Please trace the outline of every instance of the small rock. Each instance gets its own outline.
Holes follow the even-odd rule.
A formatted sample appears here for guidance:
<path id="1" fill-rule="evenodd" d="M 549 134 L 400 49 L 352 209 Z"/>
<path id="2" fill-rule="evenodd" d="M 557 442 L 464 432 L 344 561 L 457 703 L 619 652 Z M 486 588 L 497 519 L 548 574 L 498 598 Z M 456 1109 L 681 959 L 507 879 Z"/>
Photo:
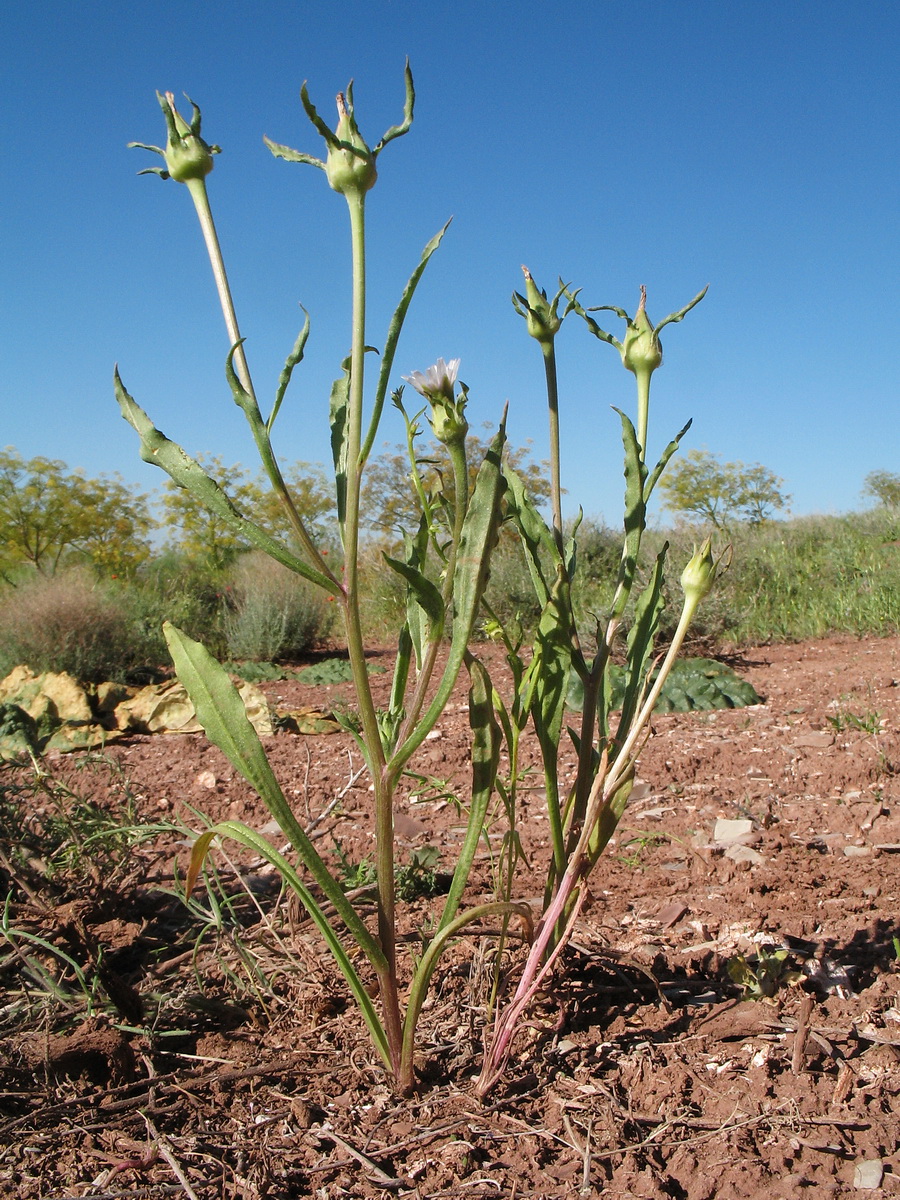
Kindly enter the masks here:
<path id="1" fill-rule="evenodd" d="M 714 831 L 714 841 L 722 845 L 728 845 L 747 840 L 753 833 L 753 822 L 748 819 L 730 819 L 718 818 L 715 824 Z"/>
<path id="2" fill-rule="evenodd" d="M 657 920 L 663 929 L 671 928 L 689 912 L 688 906 L 680 901 L 675 901 L 668 904 L 661 909 L 657 915 Z"/>
<path id="3" fill-rule="evenodd" d="M 860 846 L 851 844 L 843 846 L 843 854 L 848 857 L 865 857 L 871 855 L 871 848 L 867 846 Z"/>
<path id="4" fill-rule="evenodd" d="M 732 844 L 725 852 L 725 857 L 738 864 L 746 864 L 752 866 L 758 865 L 764 861 L 764 856 L 750 846 L 739 844 Z"/>
<path id="5" fill-rule="evenodd" d="M 860 1160 L 854 1165 L 853 1186 L 857 1188 L 870 1190 L 880 1188 L 884 1172 L 883 1161 L 879 1158 L 868 1160 Z"/>
<path id="6" fill-rule="evenodd" d="M 208 790 L 215 790 L 217 786 L 217 779 L 215 773 L 211 770 L 203 770 L 195 778 L 195 785 Z"/>
<path id="7" fill-rule="evenodd" d="M 797 748 L 826 749 L 830 747 L 833 743 L 834 739 L 831 733 L 823 732 L 811 732 L 800 736 L 794 739 L 793 746 Z"/>

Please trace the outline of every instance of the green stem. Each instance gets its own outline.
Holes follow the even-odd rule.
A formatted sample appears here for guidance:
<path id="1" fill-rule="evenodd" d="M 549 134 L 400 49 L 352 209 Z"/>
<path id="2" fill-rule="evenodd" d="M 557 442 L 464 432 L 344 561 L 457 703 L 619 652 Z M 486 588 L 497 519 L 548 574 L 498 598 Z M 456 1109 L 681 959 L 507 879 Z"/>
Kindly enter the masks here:
<path id="1" fill-rule="evenodd" d="M 379 939 L 387 966 L 378 974 L 386 1031 L 395 1073 L 399 1073 L 403 1037 L 398 994 L 395 918 L 394 839 L 392 802 L 393 786 L 385 767 L 384 749 L 367 670 L 359 604 L 359 523 L 362 473 L 360 458 L 364 391 L 366 295 L 365 226 L 364 193 L 350 191 L 346 193 L 350 217 L 352 261 L 352 333 L 347 435 L 347 487 L 344 532 L 344 615 L 350 661 L 374 788 Z"/>
<path id="2" fill-rule="evenodd" d="M 648 429 L 651 372 L 636 373 L 637 389 L 637 421 L 636 432 L 639 449 L 640 461 L 644 462 L 646 458 L 646 448 Z"/>
<path id="3" fill-rule="evenodd" d="M 517 916 L 521 919 L 530 941 L 533 930 L 531 911 L 527 905 L 504 901 L 491 901 L 477 906 L 459 915 L 436 934 L 423 955 L 410 987 L 409 1003 L 405 1020 L 400 1088 L 403 1092 L 411 1092 L 414 1082 L 414 1064 L 415 1036 L 418 1020 L 431 976 L 448 941 L 470 923 L 494 915 Z"/>
<path id="4" fill-rule="evenodd" d="M 272 485 L 304 550 L 318 569 L 331 580 L 335 588 L 340 586 L 329 565 L 310 536 L 286 485 L 271 446 L 259 408 L 243 345 L 227 274 L 204 179 L 187 180 L 187 186 L 195 207 L 210 261 L 230 344 L 234 348 L 232 357 L 239 382 L 251 401 L 249 411 L 245 409 L 262 460 Z"/>
<path id="5" fill-rule="evenodd" d="M 541 342 L 545 368 L 548 402 L 550 442 L 551 497 L 553 528 L 559 551 L 563 553 L 563 541 L 561 503 L 561 482 L 559 432 L 558 387 L 554 342 Z"/>

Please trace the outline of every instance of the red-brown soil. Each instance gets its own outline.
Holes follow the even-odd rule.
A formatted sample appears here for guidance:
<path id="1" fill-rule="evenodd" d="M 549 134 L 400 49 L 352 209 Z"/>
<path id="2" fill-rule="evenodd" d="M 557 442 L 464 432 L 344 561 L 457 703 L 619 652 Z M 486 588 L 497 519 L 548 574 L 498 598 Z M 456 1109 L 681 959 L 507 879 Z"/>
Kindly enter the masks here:
<path id="1" fill-rule="evenodd" d="M 173 858 L 185 861 L 186 843 L 166 831 L 107 861 L 86 853 L 79 869 L 49 880 L 39 856 L 15 874 L 7 922 L 19 935 L 15 954 L 0 942 L 0 1195 L 7 1197 L 374 1197 L 679 1197 L 694 1200 L 900 1194 L 900 640 L 835 639 L 749 650 L 734 664 L 765 700 L 748 710 L 657 716 L 619 836 L 593 879 L 594 899 L 563 962 L 516 1044 L 507 1077 L 483 1106 L 474 1099 L 494 950 L 491 938 L 464 938 L 440 965 L 421 1023 L 418 1094 L 396 1099 L 323 946 L 265 868 L 228 846 L 219 864 L 222 886 L 237 899 L 218 929 L 173 897 Z M 237 817 L 279 841 L 267 812 L 203 736 L 159 736 L 112 745 L 103 756 L 57 758 L 45 765 L 77 797 L 113 808 L 131 802 L 139 821 L 200 824 L 188 805 L 212 818 Z M 349 736 L 278 733 L 267 746 L 281 784 L 307 822 L 344 794 L 315 832 L 329 857 L 336 839 L 352 864 L 373 853 L 368 785 Z M 462 821 L 436 784 L 410 785 L 398 804 L 399 860 L 424 843 L 440 847 L 440 869 L 452 869 Z M 413 765 L 421 775 L 465 786 L 467 716 L 463 689 Z M 43 938 L 78 963 L 97 990 L 93 1017 L 76 989 L 54 1001 L 22 964 L 40 951 L 21 931 Z M 726 965 L 763 947 L 787 949 L 790 971 L 769 1002 L 743 999 Z M 521 898 L 538 897 L 548 844 L 538 774 L 524 793 L 519 829 L 530 864 L 518 883 Z M 277 707 L 330 706 L 349 697 L 349 687 L 309 688 L 289 681 L 265 686 Z M 402 926 L 414 951 L 439 898 L 413 901 Z M 742 844 L 716 843 L 718 819 L 752 822 Z M 491 891 L 488 851 L 479 859 L 470 900 Z M 379 696 L 390 686 L 387 674 L 373 677 Z"/>

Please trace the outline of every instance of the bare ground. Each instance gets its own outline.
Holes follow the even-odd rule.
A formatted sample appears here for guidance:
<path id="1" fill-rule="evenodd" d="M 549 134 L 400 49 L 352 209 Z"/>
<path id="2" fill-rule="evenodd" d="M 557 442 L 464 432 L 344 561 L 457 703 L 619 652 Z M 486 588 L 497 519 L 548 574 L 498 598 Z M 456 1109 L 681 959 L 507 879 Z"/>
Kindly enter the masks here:
<path id="1" fill-rule="evenodd" d="M 657 717 L 616 843 L 593 879 L 594 898 L 568 954 L 517 1043 L 506 1079 L 483 1106 L 474 1099 L 495 950 L 491 937 L 465 938 L 443 961 L 422 1019 L 417 1094 L 398 1101 L 319 941 L 261 863 L 219 858 L 222 886 L 234 899 L 217 924 L 203 896 L 189 913 L 174 894 L 173 859 L 186 856 L 185 840 L 164 828 L 124 854 L 102 843 L 54 874 L 38 853 L 15 869 L 6 925 L 14 935 L 0 956 L 0 1195 L 7 1197 L 371 1197 L 683 1197 L 687 1200 L 900 1194 L 900 917 L 900 640 L 837 639 L 749 650 L 736 665 L 765 700 L 753 709 Z M 54 759 L 46 766 L 78 799 L 39 797 L 33 817 L 45 825 L 60 804 L 129 808 L 141 822 L 201 824 L 188 807 L 267 828 L 270 816 L 202 735 L 134 738 L 97 755 Z M 323 850 L 357 864 L 373 852 L 367 784 L 348 736 L 278 733 L 268 747 L 279 780 L 308 822 L 342 799 L 315 828 Z M 439 781 L 465 780 L 466 697 L 463 690 L 413 765 L 430 783 L 411 782 L 397 809 L 401 861 L 423 843 L 440 847 L 440 869 L 452 868 L 462 824 Z M 519 827 L 532 866 L 521 877 L 520 896 L 536 899 L 548 844 L 538 775 L 525 793 Z M 782 949 L 789 952 L 767 1002 L 744 999 L 727 963 Z M 350 690 L 267 685 L 276 706 L 330 708 Z M 439 898 L 413 900 L 403 924 L 413 950 Z M 484 851 L 470 899 L 490 892 L 490 858 Z M 721 819 L 752 822 L 740 843 L 729 843 Z M 96 1015 L 88 1007 L 62 954 L 81 968 Z M 35 962 L 64 985 L 54 999 Z"/>

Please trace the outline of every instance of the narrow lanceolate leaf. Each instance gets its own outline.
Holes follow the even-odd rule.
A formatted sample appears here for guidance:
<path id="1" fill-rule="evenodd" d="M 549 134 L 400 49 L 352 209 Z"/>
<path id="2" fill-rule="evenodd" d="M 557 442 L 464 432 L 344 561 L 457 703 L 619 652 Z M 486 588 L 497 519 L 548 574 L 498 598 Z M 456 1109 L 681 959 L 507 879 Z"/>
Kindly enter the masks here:
<path id="1" fill-rule="evenodd" d="M 633 424 L 624 412 L 616 410 L 620 414 L 625 454 L 625 466 L 624 473 L 626 482 L 624 523 L 625 539 L 623 554 L 611 615 L 614 619 L 620 617 L 628 600 L 636 571 L 641 540 L 645 528 L 646 508 L 644 489 L 647 469 L 641 459 L 641 452 Z"/>
<path id="2" fill-rule="evenodd" d="M 185 687 L 195 707 L 197 718 L 212 743 L 222 751 L 234 767 L 261 797 L 321 889 L 332 903 L 353 937 L 376 968 L 384 966 L 384 957 L 380 948 L 327 868 L 297 820 L 274 775 L 256 731 L 247 716 L 243 702 L 226 672 L 204 647 L 167 622 L 164 631 L 179 679 Z"/>
<path id="3" fill-rule="evenodd" d="M 376 389 L 372 415 L 366 438 L 361 450 L 359 461 L 361 467 L 366 462 L 373 446 L 387 393 L 388 384 L 402 327 L 409 307 L 419 282 L 431 257 L 438 247 L 450 223 L 449 220 L 428 243 L 423 250 L 419 264 L 408 281 L 390 323 L 382 357 Z"/>
<path id="4" fill-rule="evenodd" d="M 644 502 L 648 500 L 655 486 L 669 461 L 692 424 L 692 418 L 685 425 L 663 451 L 659 461 L 646 482 L 644 490 Z"/>
<path id="5" fill-rule="evenodd" d="M 561 560 L 557 565 L 557 579 L 540 619 L 535 647 L 541 663 L 536 673 L 531 703 L 531 714 L 541 747 L 541 754 L 544 766 L 548 814 L 555 867 L 560 875 L 564 869 L 564 841 L 558 783 L 558 753 L 573 662 L 573 634 L 570 604 L 568 600 L 568 578 Z"/>
<path id="6" fill-rule="evenodd" d="M 304 310 L 305 322 L 279 376 L 275 399 L 271 413 L 266 424 L 266 431 L 270 434 L 295 368 L 302 360 L 305 346 L 308 339 L 310 328 L 310 321 L 308 313 Z"/>
<path id="7" fill-rule="evenodd" d="M 628 658 L 622 710 L 617 735 L 617 741 L 620 745 L 627 735 L 641 700 L 661 614 L 665 603 L 663 595 L 664 570 L 668 547 L 666 542 L 657 558 L 650 580 L 637 600 L 634 619 L 628 638 Z"/>
<path id="8" fill-rule="evenodd" d="M 342 530 L 346 519 L 347 473 L 347 445 L 348 427 L 347 422 L 349 399 L 350 375 L 350 361 L 348 357 L 342 364 L 344 374 L 333 383 L 330 396 L 330 413 L 331 443 L 335 478 L 336 504 L 339 523 Z"/>
<path id="9" fill-rule="evenodd" d="M 508 507 L 520 533 L 526 554 L 526 559 L 537 598 L 542 607 L 547 604 L 551 586 L 545 573 L 545 563 L 552 564 L 560 556 L 555 538 L 527 493 L 524 482 L 519 474 L 507 464 L 504 468 L 504 474 L 508 487 L 506 498 Z"/>
<path id="10" fill-rule="evenodd" d="M 296 556 L 291 550 L 241 514 L 223 490 L 181 446 L 169 439 L 155 427 L 146 413 L 127 392 L 116 371 L 115 384 L 116 396 L 123 416 L 139 434 L 141 441 L 141 456 L 144 461 L 160 467 L 180 486 L 191 492 L 203 506 L 215 514 L 234 532 L 288 568 L 333 593 L 336 586 L 327 577 Z"/>
<path id="11" fill-rule="evenodd" d="M 385 553 L 384 557 L 387 564 L 404 579 L 415 602 L 424 613 L 429 623 L 428 641 L 435 641 L 442 636 L 444 621 L 444 601 L 438 588 L 424 574 L 411 564 L 392 558 Z"/>
<path id="12" fill-rule="evenodd" d="M 389 764 L 390 772 L 398 772 L 424 740 L 446 706 L 466 654 L 488 578 L 491 554 L 498 537 L 501 519 L 501 503 L 504 487 L 501 459 L 505 438 L 505 418 L 479 470 L 473 493 L 462 528 L 453 576 L 454 617 L 451 641 L 446 666 L 431 704 L 411 734 L 398 748 Z"/>
<path id="13" fill-rule="evenodd" d="M 439 925 L 441 930 L 454 919 L 464 892 L 483 830 L 488 806 L 494 791 L 502 740 L 502 734 L 493 709 L 491 680 L 483 664 L 471 656 L 468 661 L 470 677 L 469 704 L 469 721 L 472 731 L 471 755 L 472 773 L 472 795 L 466 831 Z"/>
<path id="14" fill-rule="evenodd" d="M 195 884 L 205 856 L 213 839 L 217 837 L 228 837 L 235 840 L 267 861 L 276 869 L 302 902 L 310 917 L 321 933 L 347 982 L 371 1033 L 374 1043 L 389 1070 L 391 1063 L 386 1034 L 366 989 L 336 933 L 315 898 L 302 881 L 291 864 L 264 838 L 241 822 L 225 821 L 205 832 L 195 843 L 186 882 L 188 895 Z"/>

